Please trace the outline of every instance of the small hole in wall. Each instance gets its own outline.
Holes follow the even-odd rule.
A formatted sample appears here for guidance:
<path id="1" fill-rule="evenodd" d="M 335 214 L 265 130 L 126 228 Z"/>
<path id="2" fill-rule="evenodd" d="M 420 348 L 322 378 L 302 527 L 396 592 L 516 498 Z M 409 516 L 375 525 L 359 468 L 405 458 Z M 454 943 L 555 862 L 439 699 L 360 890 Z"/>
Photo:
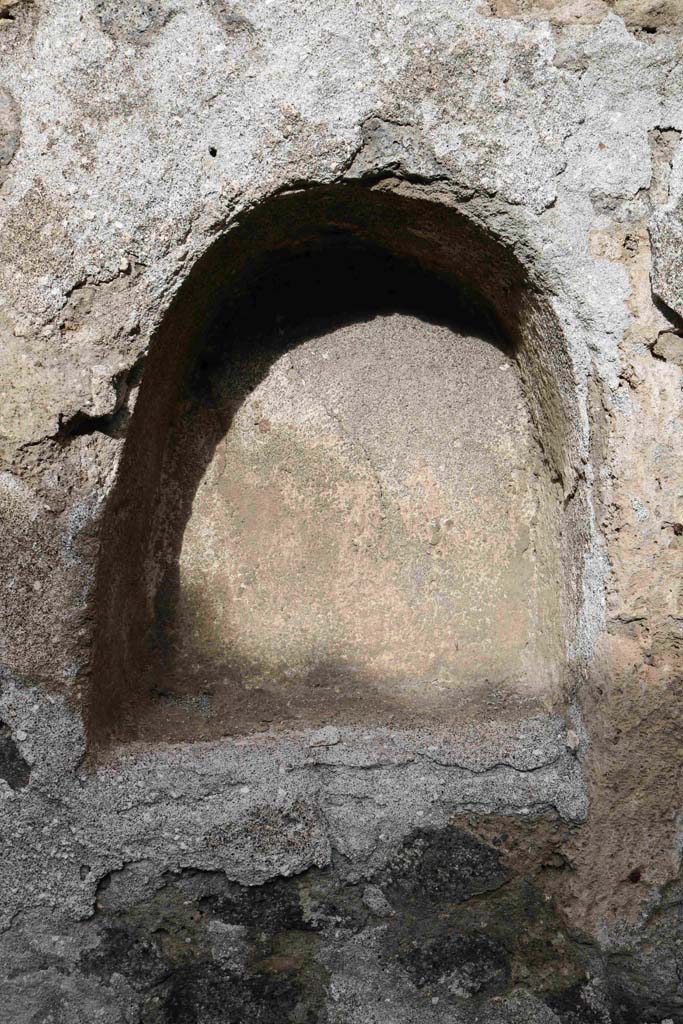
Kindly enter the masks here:
<path id="1" fill-rule="evenodd" d="M 5 723 L 0 722 L 0 777 L 14 790 L 23 788 L 28 784 L 32 767 L 25 761 L 9 728 Z"/>
<path id="2" fill-rule="evenodd" d="M 217 156 L 217 148 L 213 146 L 209 146 L 209 154 L 212 158 Z"/>
<path id="3" fill-rule="evenodd" d="M 628 874 L 628 879 L 631 883 L 636 884 L 640 881 L 642 876 L 642 872 L 640 867 L 636 867 Z"/>

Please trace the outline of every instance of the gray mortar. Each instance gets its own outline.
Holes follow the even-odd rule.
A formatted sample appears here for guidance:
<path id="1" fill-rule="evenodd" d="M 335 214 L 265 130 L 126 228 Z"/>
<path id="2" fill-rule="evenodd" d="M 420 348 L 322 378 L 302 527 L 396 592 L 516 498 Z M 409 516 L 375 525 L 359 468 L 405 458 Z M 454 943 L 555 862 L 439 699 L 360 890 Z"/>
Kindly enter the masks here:
<path id="1" fill-rule="evenodd" d="M 539 718 L 507 727 L 477 728 L 459 736 L 377 729 L 339 729 L 330 747 L 323 731 L 277 734 L 172 748 L 160 752 L 132 749 L 93 773 L 81 764 L 86 746 L 78 718 L 66 710 L 62 701 L 5 681 L 0 716 L 13 730 L 21 755 L 31 767 L 29 784 L 19 790 L 5 781 L 2 836 L 4 872 L 2 920 L 6 926 L 26 906 L 64 909 L 78 918 L 91 915 L 98 883 L 105 875 L 129 862 L 151 861 L 157 875 L 186 866 L 224 871 L 228 877 L 249 885 L 329 864 L 335 851 L 347 859 L 354 878 L 377 866 L 414 827 L 443 827 L 454 813 L 466 812 L 534 815 L 551 808 L 568 821 L 583 821 L 587 809 L 579 762 L 567 746 L 564 723 L 557 718 Z M 85 879 L 79 868 L 89 865 Z"/>

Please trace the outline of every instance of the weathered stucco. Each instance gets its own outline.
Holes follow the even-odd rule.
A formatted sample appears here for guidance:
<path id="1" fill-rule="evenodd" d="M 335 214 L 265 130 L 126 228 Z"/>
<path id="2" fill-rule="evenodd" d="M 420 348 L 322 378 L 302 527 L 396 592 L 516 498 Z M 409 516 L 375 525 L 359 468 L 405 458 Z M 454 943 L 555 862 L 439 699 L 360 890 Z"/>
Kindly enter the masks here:
<path id="1" fill-rule="evenodd" d="M 678 451 L 683 395 L 683 14 L 674 0 L 302 1 L 0 2 L 0 831 L 0 1002 L 8 1022 L 404 1024 L 683 1023 L 681 972 L 683 479 Z"/>

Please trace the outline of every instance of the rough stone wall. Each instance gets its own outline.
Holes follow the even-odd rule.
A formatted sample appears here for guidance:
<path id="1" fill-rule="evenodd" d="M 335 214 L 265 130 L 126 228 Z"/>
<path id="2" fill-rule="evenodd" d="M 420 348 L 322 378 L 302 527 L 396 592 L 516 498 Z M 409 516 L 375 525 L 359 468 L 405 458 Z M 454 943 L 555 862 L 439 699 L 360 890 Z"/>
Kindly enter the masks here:
<path id="1" fill-rule="evenodd" d="M 683 1021 L 681 698 L 683 501 L 678 453 L 683 381 L 683 15 L 676 0 L 436 0 L 421 2 L 138 0 L 0 2 L 0 537 L 0 1005 L 8 1024 L 123 1022 L 399 1024 Z M 388 722 L 380 712 L 342 721 L 275 722 L 261 729 L 151 741 L 124 727 L 136 640 L 155 549 L 144 527 L 153 517 L 162 465 L 199 321 L 273 247 L 299 246 L 331 224 L 478 296 L 511 345 L 530 423 L 556 500 L 566 667 L 552 700 L 503 708 L 483 686 L 473 715 Z M 281 201 L 297 215 L 278 222 Z"/>

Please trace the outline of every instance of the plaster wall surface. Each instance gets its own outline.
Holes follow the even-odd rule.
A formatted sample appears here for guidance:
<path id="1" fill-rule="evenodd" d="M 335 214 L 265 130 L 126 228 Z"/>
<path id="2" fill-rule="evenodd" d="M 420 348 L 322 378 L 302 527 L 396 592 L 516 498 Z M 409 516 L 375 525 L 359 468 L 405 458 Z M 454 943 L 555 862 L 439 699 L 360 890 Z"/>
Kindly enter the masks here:
<path id="1" fill-rule="evenodd" d="M 348 325 L 308 328 L 298 346 L 282 349 L 283 338 L 245 339 L 213 380 L 209 408 L 203 389 L 180 419 L 163 483 L 159 521 L 162 534 L 188 481 L 201 477 L 155 600 L 162 610 L 154 635 L 157 649 L 150 654 L 147 709 L 136 709 L 136 732 L 159 736 L 165 722 L 175 738 L 204 738 L 290 720 L 315 724 L 368 721 L 455 722 L 561 707 L 565 641 L 561 631 L 559 542 L 553 534 L 557 516 L 543 504 L 552 494 L 513 360 L 495 342 L 404 314 L 378 314 Z"/>
<path id="2" fill-rule="evenodd" d="M 673 2 L 272 2 L 62 0 L 58 3 L 0 3 L 0 519 L 0 826 L 1 996 L 10 1024 L 103 1022 L 511 1022 L 682 1022 L 681 974 L 681 483 L 683 156 L 683 17 Z M 503 353 L 481 326 L 446 324 L 398 307 L 328 328 L 276 355 L 219 435 L 196 481 L 177 475 L 184 519 L 179 556 L 178 640 L 155 711 L 140 666 L 166 561 L 155 525 L 171 497 L 172 456 L 210 433 L 183 401 L 208 330 L 207 301 L 239 293 L 259 259 L 333 228 L 474 297 L 507 346 Z M 233 729 L 234 694 L 212 718 L 187 665 L 196 636 L 203 654 L 239 636 L 259 680 L 278 658 L 308 683 L 298 645 L 303 632 L 336 661 L 350 652 L 392 697 L 356 717 L 337 708 L 258 715 L 251 700 Z M 268 573 L 229 606 L 222 597 L 267 551 Z M 302 577 L 289 554 L 304 539 L 322 554 Z M 299 632 L 287 633 L 278 600 L 283 591 L 300 604 Z M 436 714 L 425 713 L 426 680 L 445 678 Z M 439 651 L 455 622 L 472 647 Z M 218 378 L 218 407 L 239 377 Z M 411 715 L 400 718 L 397 695 L 410 693 Z M 533 562 L 524 547 L 527 529 L 539 541 Z M 438 560 L 426 594 L 415 581 Z M 517 588 L 513 617 L 497 610 Z M 293 484 L 278 479 L 286 463 L 297 467 Z M 366 606 L 347 596 L 363 579 Z M 474 541 L 451 549 L 453 531 Z M 316 568 L 327 557 L 334 586 Z M 366 523 L 359 548 L 354 514 Z"/>
<path id="3" fill-rule="evenodd" d="M 237 412 L 199 487 L 180 553 L 180 606 L 176 628 L 182 659 L 180 677 L 191 675 L 193 652 L 201 663 L 201 652 L 253 667 L 240 670 L 248 690 L 286 673 L 285 699 L 305 707 L 297 679 L 312 677 L 312 686 L 323 689 L 325 703 L 352 697 L 353 675 L 375 678 L 379 699 L 430 707 L 463 717 L 464 690 L 490 680 L 536 696 L 551 675 L 536 647 L 543 645 L 542 614 L 554 600 L 548 579 L 557 580 L 558 560 L 538 586 L 534 553 L 538 495 L 532 486 L 542 468 L 513 364 L 494 344 L 400 314 L 336 328 L 277 359 Z M 241 371 L 234 368 L 226 386 L 228 404 Z"/>

